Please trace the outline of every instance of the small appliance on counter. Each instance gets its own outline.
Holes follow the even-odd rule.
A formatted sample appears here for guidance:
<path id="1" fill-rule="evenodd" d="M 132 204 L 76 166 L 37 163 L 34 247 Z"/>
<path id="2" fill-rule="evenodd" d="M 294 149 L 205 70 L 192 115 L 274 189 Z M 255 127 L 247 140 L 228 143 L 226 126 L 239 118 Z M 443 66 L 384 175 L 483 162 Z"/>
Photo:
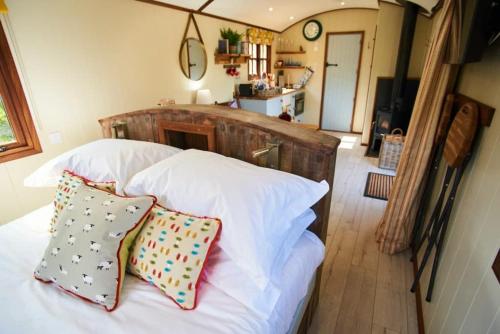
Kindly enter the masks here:
<path id="1" fill-rule="evenodd" d="M 253 88 L 253 84 L 249 83 L 250 84 L 239 84 L 239 96 L 250 97 L 254 95 Z"/>

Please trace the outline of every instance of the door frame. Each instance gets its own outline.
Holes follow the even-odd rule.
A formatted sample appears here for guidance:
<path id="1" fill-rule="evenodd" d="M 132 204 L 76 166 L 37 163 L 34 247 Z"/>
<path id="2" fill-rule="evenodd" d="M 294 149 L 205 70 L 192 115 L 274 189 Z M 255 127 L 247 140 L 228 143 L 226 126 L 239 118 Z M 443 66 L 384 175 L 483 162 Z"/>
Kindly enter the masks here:
<path id="1" fill-rule="evenodd" d="M 326 131 L 336 131 L 334 130 L 327 130 L 323 129 L 322 124 L 323 112 L 323 108 L 325 89 L 325 85 L 326 71 L 327 69 L 325 65 L 327 61 L 329 44 L 329 39 L 330 35 L 350 35 L 357 34 L 361 35 L 360 47 L 358 63 L 355 90 L 354 94 L 353 107 L 351 119 L 350 129 L 350 133 L 352 133 L 353 124 L 356 105 L 360 73 L 361 67 L 361 63 L 363 54 L 364 38 L 365 30 L 361 30 L 357 31 L 351 31 L 329 32 L 325 33 L 325 48 L 323 61 L 322 65 L 323 69 L 322 88 L 320 110 L 319 129 Z"/>

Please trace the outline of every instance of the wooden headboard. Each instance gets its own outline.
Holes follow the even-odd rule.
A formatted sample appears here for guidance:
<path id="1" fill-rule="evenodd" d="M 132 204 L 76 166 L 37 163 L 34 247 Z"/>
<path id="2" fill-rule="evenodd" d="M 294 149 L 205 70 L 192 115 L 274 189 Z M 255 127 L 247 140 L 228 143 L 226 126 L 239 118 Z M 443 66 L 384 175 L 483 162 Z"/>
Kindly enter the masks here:
<path id="1" fill-rule="evenodd" d="M 111 138 L 114 124 L 126 123 L 128 139 L 156 142 L 166 142 L 164 129 L 173 130 L 187 129 L 191 133 L 208 135 L 208 149 L 223 155 L 261 166 L 265 165 L 267 157 L 253 158 L 252 151 L 265 147 L 266 143 L 278 141 L 282 143 L 280 147 L 280 170 L 318 181 L 326 180 L 330 187 L 329 192 L 313 207 L 318 219 L 309 227 L 325 244 L 327 234 L 337 149 L 340 140 L 332 136 L 275 118 L 252 112 L 220 106 L 180 105 L 172 105 L 164 107 L 136 111 L 109 117 L 100 120 L 104 137 Z M 311 322 L 319 300 L 319 291 L 322 269 L 322 265 L 317 271 L 314 290 L 309 301 L 300 325 L 299 333 L 305 333 Z"/>
<path id="2" fill-rule="evenodd" d="M 222 106 L 178 105 L 136 111 L 109 117 L 99 120 L 105 138 L 112 138 L 112 124 L 126 122 L 128 134 L 129 139 L 155 142 L 159 143 L 162 135 L 159 129 L 159 124 L 194 124 L 215 128 L 215 152 L 261 166 L 265 165 L 266 157 L 252 158 L 252 151 L 265 146 L 267 142 L 278 140 L 282 142 L 281 148 L 280 165 L 281 170 L 317 181 L 326 180 L 330 186 L 330 190 L 326 196 L 312 208 L 318 217 L 310 229 L 325 243 L 329 216 L 336 155 L 339 139 L 334 137 L 271 117 L 248 111 L 231 109 Z"/>

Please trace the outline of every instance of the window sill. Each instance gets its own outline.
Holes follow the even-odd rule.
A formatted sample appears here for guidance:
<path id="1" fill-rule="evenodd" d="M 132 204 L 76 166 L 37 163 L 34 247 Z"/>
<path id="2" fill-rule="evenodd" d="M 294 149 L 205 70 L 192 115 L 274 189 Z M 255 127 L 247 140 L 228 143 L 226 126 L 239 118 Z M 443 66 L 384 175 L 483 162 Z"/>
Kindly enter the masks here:
<path id="1" fill-rule="evenodd" d="M 24 146 L 13 149 L 10 149 L 4 152 L 0 152 L 0 163 L 2 163 L 19 159 L 40 153 L 42 153 L 42 151 L 41 147 L 27 146 Z"/>

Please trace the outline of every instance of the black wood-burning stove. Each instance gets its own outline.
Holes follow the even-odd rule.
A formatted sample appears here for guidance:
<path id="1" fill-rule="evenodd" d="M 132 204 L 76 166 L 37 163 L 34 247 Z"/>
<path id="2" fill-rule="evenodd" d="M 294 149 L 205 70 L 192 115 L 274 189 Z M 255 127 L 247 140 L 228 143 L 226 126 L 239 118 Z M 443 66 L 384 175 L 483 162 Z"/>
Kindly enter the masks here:
<path id="1" fill-rule="evenodd" d="M 416 78 L 407 78 L 406 85 L 402 105 L 404 110 L 409 110 L 410 112 L 397 114 L 399 117 L 404 116 L 404 119 L 394 119 L 396 114 L 392 112 L 390 107 L 392 87 L 394 81 L 392 77 L 379 77 L 377 80 L 375 97 L 373 115 L 373 119 L 370 137 L 369 146 L 367 150 L 367 155 L 377 157 L 378 155 L 383 135 L 389 133 L 395 128 L 400 127 L 406 134 L 411 114 L 411 110 L 414 104 L 419 85 L 420 80 Z M 399 126 L 393 126 L 393 124 L 399 124 Z"/>
<path id="2" fill-rule="evenodd" d="M 378 156 L 381 142 L 383 135 L 389 133 L 396 128 L 401 128 L 406 133 L 411 116 L 416 93 L 416 90 L 409 89 L 410 86 L 415 89 L 414 84 L 410 85 L 407 77 L 417 17 L 419 6 L 409 1 L 404 1 L 404 15 L 394 79 L 389 82 L 384 83 L 385 87 L 380 87 L 381 83 L 379 77 L 377 83 L 377 93 L 375 99 L 375 112 L 374 119 L 371 130 L 370 141 L 367 151 L 367 155 L 372 156 Z M 418 79 L 416 87 L 418 91 Z"/>

